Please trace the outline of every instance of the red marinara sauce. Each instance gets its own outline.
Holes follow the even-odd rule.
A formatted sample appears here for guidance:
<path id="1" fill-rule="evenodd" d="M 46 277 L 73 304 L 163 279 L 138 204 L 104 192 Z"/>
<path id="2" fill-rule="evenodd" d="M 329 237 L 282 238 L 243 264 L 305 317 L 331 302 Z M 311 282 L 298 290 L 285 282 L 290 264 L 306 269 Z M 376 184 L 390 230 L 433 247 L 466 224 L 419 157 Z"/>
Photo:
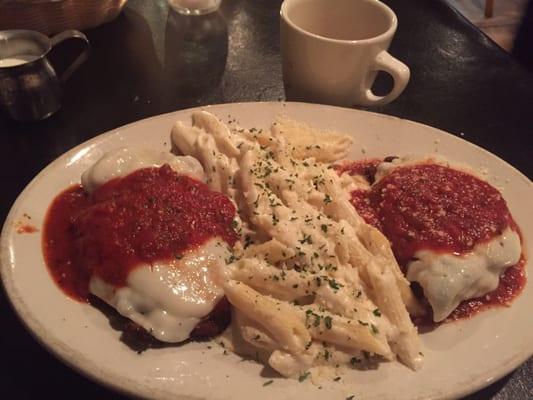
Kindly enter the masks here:
<path id="1" fill-rule="evenodd" d="M 86 301 L 89 295 L 88 282 L 92 275 L 98 276 L 106 282 L 119 287 L 124 285 L 130 271 L 140 265 L 156 261 L 180 258 L 182 254 L 218 235 L 232 246 L 238 238 L 231 225 L 236 211 L 232 202 L 223 194 L 212 190 L 203 183 L 176 173 L 167 164 L 159 168 L 149 168 L 136 171 L 125 177 L 114 179 L 99 187 L 89 196 L 80 185 L 71 186 L 56 197 L 50 207 L 44 224 L 43 251 L 47 265 L 53 278 L 64 292 L 74 299 Z"/>
<path id="2" fill-rule="evenodd" d="M 349 162 L 336 166 L 336 169 L 339 175 L 343 173 L 347 173 L 350 175 L 362 175 L 371 185 L 374 181 L 378 165 L 383 161 L 380 159 L 367 159 L 353 162 Z"/>
<path id="3" fill-rule="evenodd" d="M 489 240 L 499 235 L 508 227 L 518 232 L 518 228 L 512 217 L 502 196 L 494 187 L 471 174 L 436 164 L 417 164 L 410 166 L 398 167 L 367 190 L 356 190 L 352 192 L 351 202 L 365 221 L 379 229 L 389 240 L 398 263 L 404 270 L 417 251 L 427 249 L 434 251 L 460 254 L 472 250 L 475 245 Z M 497 289 L 478 299 L 474 299 L 462 302 L 447 320 L 453 320 L 468 317 L 487 307 L 495 305 L 508 305 L 521 291 L 525 285 L 526 279 L 524 269 L 525 261 L 523 256 L 521 261 L 516 265 L 507 269 L 500 279 L 500 283 Z M 375 168 L 375 160 L 368 160 L 368 167 L 364 167 L 365 161 L 357 161 L 355 171 L 366 171 L 370 168 Z M 344 167 L 350 173 L 354 169 Z"/>
<path id="4" fill-rule="evenodd" d="M 361 199 L 362 193 L 356 192 L 354 202 L 355 206 L 364 201 L 366 205 L 363 214 L 364 218 L 368 213 L 373 212 L 378 222 L 378 227 L 392 243 L 393 250 L 401 266 L 405 266 L 418 250 L 425 249 L 436 251 L 463 253 L 472 249 L 475 245 L 499 235 L 508 227 L 516 228 L 504 199 L 498 191 L 487 183 L 467 173 L 436 164 L 420 164 L 411 166 L 398 167 L 374 185 L 364 195 L 366 199 Z"/>

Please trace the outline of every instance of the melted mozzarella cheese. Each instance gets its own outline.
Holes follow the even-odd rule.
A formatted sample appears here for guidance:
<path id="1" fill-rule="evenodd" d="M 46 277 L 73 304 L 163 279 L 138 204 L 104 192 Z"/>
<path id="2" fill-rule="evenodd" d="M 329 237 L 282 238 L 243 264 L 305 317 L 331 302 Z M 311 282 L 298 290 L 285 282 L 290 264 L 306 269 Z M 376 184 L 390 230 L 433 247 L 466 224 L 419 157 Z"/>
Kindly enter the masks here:
<path id="1" fill-rule="evenodd" d="M 187 339 L 191 332 L 201 319 L 211 312 L 224 293 L 218 282 L 218 272 L 230 255 L 227 245 L 221 240 L 215 238 L 196 249 L 184 255 L 182 259 L 167 263 L 159 262 L 152 265 L 141 265 L 130 272 L 125 287 L 117 288 L 94 276 L 90 280 L 89 291 L 116 309 L 119 313 L 135 322 L 159 340 L 166 342 L 180 342 Z"/>
<path id="2" fill-rule="evenodd" d="M 170 153 L 156 150 L 138 147 L 128 147 L 114 150 L 107 153 L 88 169 L 83 174 L 81 178 L 82 185 L 86 191 L 90 193 L 99 186 L 114 178 L 123 177 L 137 170 L 152 167 L 159 167 L 167 163 L 172 169 L 179 173 L 201 181 L 205 180 L 204 172 L 200 163 L 194 158 L 190 156 L 176 156 Z"/>
<path id="3" fill-rule="evenodd" d="M 462 301 L 482 296 L 495 289 L 499 283 L 499 278 L 506 268 L 516 264 L 519 260 L 521 255 L 521 247 L 519 235 L 508 227 L 501 235 L 474 247 L 471 252 L 463 255 L 444 254 L 426 250 L 421 250 L 414 254 L 417 260 L 407 264 L 407 280 L 419 282 L 433 310 L 434 321 L 438 322 L 444 320 Z"/>

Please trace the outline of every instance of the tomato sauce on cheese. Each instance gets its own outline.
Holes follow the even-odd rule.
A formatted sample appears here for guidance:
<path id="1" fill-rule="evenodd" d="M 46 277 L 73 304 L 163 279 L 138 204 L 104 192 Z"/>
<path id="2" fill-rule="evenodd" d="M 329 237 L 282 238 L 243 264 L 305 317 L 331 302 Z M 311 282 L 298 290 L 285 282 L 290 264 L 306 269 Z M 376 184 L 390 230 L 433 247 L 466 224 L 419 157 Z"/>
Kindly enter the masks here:
<path id="1" fill-rule="evenodd" d="M 232 247 L 238 237 L 231 226 L 236 211 L 234 205 L 225 195 L 211 190 L 206 184 L 177 173 L 166 164 L 159 168 L 140 169 L 124 177 L 112 179 L 88 195 L 80 185 L 72 186 L 58 195 L 50 206 L 44 226 L 43 247 L 46 263 L 54 279 L 63 291 L 71 297 L 83 301 L 88 299 L 90 278 L 94 275 L 117 287 L 123 286 L 131 270 L 142 264 L 150 264 L 156 261 L 180 259 L 184 253 L 201 245 L 213 237 L 220 237 Z"/>
<path id="2" fill-rule="evenodd" d="M 365 204 L 362 216 L 366 217 L 378 227 L 390 240 L 399 264 L 403 266 L 419 249 L 428 248 L 433 250 L 462 253 L 472 249 L 477 244 L 500 234 L 507 226 L 516 227 L 505 201 L 499 192 L 489 184 L 469 174 L 436 164 L 423 164 L 397 168 L 374 185 L 370 191 L 355 193 L 354 205 Z M 375 215 L 373 219 L 371 213 Z"/>
<path id="3" fill-rule="evenodd" d="M 431 162 L 396 167 L 369 188 L 354 190 L 351 195 L 351 202 L 363 219 L 380 230 L 390 241 L 395 257 L 405 273 L 408 264 L 417 260 L 416 253 L 422 250 L 429 250 L 436 254 L 462 255 L 471 251 L 477 246 L 498 237 L 507 229 L 518 232 L 518 228 L 511 215 L 505 201 L 499 191 L 486 182 L 468 173 Z M 522 257 L 521 261 L 514 266 L 507 268 L 501 277 L 498 288 L 484 296 L 462 302 L 449 317 L 449 319 L 464 318 L 492 305 L 502 305 L 507 304 L 520 293 L 525 284 L 524 262 Z M 371 184 L 375 178 L 368 179 L 367 175 L 377 170 L 376 160 L 355 162 L 353 166 L 343 166 L 342 171 L 365 176 Z"/>

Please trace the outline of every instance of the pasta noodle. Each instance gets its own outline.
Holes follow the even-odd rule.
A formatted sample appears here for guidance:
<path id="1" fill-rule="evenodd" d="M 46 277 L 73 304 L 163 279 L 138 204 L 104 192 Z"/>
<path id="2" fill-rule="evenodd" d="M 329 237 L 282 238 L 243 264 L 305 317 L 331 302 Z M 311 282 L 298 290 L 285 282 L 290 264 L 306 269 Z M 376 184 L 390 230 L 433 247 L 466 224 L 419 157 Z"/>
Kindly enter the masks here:
<path id="1" fill-rule="evenodd" d="M 350 136 L 334 133 L 325 134 L 293 121 L 279 119 L 270 130 L 230 128 L 208 112 L 194 113 L 192 127 L 178 121 L 173 128 L 171 136 L 173 144 L 180 152 L 197 158 L 205 169 L 208 183 L 212 188 L 223 192 L 235 203 L 239 215 L 234 222 L 242 240 L 233 248 L 233 254 L 221 274 L 225 294 L 234 308 L 232 330 L 246 346 L 233 345 L 235 351 L 243 353 L 261 352 L 269 365 L 284 376 L 293 377 L 320 366 L 355 365 L 364 360 L 397 358 L 415 370 L 421 365 L 422 356 L 418 334 L 410 319 L 408 310 L 415 314 L 419 307 L 394 258 L 388 242 L 381 233 L 365 223 L 349 202 L 346 179 L 338 176 L 331 164 L 346 156 L 352 143 Z"/>

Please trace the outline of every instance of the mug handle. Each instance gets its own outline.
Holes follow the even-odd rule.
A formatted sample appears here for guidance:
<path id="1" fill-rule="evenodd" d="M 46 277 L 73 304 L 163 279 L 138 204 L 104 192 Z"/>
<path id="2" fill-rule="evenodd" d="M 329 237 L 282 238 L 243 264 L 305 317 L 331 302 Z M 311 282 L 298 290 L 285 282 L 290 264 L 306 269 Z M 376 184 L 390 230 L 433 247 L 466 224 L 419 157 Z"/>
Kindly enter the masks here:
<path id="1" fill-rule="evenodd" d="M 88 40 L 86 36 L 81 32 L 77 30 L 67 30 L 56 35 L 51 38 L 51 43 L 52 49 L 58 44 L 68 39 L 80 39 L 85 43 L 85 47 L 81 54 L 66 68 L 59 78 L 60 83 L 63 84 L 82 63 L 86 61 L 89 55 L 90 49 L 90 45 Z"/>
<path id="2" fill-rule="evenodd" d="M 374 71 L 384 71 L 388 73 L 393 77 L 394 85 L 390 93 L 384 96 L 378 96 L 373 93 L 370 87 L 365 90 L 363 94 L 362 105 L 368 106 L 383 105 L 395 100 L 404 90 L 410 78 L 410 69 L 403 63 L 389 54 L 387 51 L 381 51 L 376 57 L 374 64 Z"/>

